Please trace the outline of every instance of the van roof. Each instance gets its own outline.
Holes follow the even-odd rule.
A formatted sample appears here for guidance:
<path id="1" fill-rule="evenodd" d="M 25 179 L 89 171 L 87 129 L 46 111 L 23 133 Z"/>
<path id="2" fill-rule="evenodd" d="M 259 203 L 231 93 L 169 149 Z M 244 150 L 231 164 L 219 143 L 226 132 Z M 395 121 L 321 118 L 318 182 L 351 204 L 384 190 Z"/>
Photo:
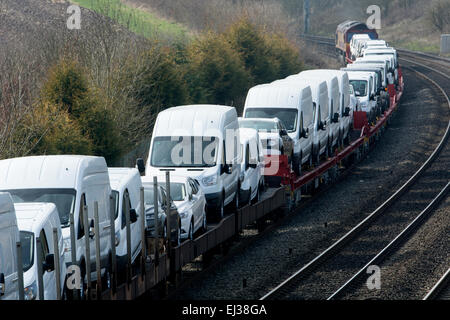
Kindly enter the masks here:
<path id="1" fill-rule="evenodd" d="M 39 228 L 42 226 L 42 222 L 46 221 L 55 211 L 58 216 L 56 206 L 52 203 L 16 203 L 14 205 L 16 213 L 19 230 L 24 231 L 28 231 L 33 232 L 35 228 Z"/>
<path id="2" fill-rule="evenodd" d="M 214 129 L 224 124 L 227 118 L 237 118 L 237 113 L 235 108 L 233 107 L 218 105 L 187 105 L 183 106 L 173 107 L 165 110 L 159 113 L 155 126 L 154 136 L 172 136 L 172 133 L 178 130 L 185 132 L 185 134 L 203 136 L 206 129 Z M 162 122 L 165 125 L 157 125 Z"/>
<path id="3" fill-rule="evenodd" d="M 109 177 L 111 186 L 112 189 L 118 191 L 123 186 L 129 183 L 134 177 L 139 176 L 140 176 L 139 171 L 135 168 L 108 168 Z"/>
<path id="4" fill-rule="evenodd" d="M 355 71 L 350 71 L 349 74 L 349 80 L 357 80 L 361 79 L 368 80 L 372 75 L 373 77 L 373 72 Z"/>
<path id="5" fill-rule="evenodd" d="M 47 188 L 76 188 L 77 178 L 98 173 L 106 173 L 106 162 L 103 157 L 72 155 L 56 155 L 54 156 L 35 156 L 0 160 L 0 188 L 5 189 Z"/>
<path id="6" fill-rule="evenodd" d="M 311 96 L 311 90 L 309 85 L 305 84 L 297 85 L 293 83 L 276 81 L 278 82 L 268 84 L 255 86 L 249 90 L 245 103 L 245 107 L 287 107 L 298 108 L 302 100 L 306 97 Z"/>

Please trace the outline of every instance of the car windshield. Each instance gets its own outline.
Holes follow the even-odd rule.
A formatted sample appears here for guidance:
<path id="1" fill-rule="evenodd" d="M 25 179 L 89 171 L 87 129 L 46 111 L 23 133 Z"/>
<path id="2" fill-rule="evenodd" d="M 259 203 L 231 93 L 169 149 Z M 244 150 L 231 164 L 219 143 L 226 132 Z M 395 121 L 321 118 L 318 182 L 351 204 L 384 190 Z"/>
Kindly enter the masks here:
<path id="1" fill-rule="evenodd" d="M 145 205 L 153 206 L 154 204 L 154 190 L 153 185 L 144 185 L 144 199 Z M 158 200 L 159 202 L 159 199 Z"/>
<path id="2" fill-rule="evenodd" d="M 170 185 L 170 198 L 174 201 L 184 201 L 186 197 L 186 191 L 184 183 L 177 183 L 171 182 Z M 159 184 L 160 186 L 165 187 L 165 182 L 163 182 Z"/>
<path id="3" fill-rule="evenodd" d="M 259 131 L 267 131 L 278 130 L 277 126 L 275 121 L 254 120 L 239 120 L 239 126 L 242 128 L 250 128 L 255 129 Z"/>
<path id="4" fill-rule="evenodd" d="M 353 87 L 355 91 L 355 95 L 358 96 L 366 96 L 367 94 L 367 81 L 363 80 L 350 80 L 350 83 Z"/>
<path id="5" fill-rule="evenodd" d="M 212 167 L 216 165 L 217 149 L 219 139 L 215 137 L 188 136 L 180 137 L 160 136 L 162 137 L 155 137 L 153 141 L 153 145 L 151 157 L 151 165 L 155 167 Z"/>
<path id="6" fill-rule="evenodd" d="M 54 203 L 57 208 L 59 215 L 62 227 L 70 227 L 70 214 L 74 212 L 75 205 L 76 191 L 72 189 L 19 189 L 17 190 L 3 190 L 10 193 L 13 199 L 14 203 L 33 202 L 43 202 Z"/>
<path id="7" fill-rule="evenodd" d="M 34 233 L 30 232 L 22 231 L 20 231 L 20 238 L 22 250 L 23 271 L 25 272 L 29 270 L 32 266 L 34 262 Z"/>
<path id="8" fill-rule="evenodd" d="M 248 108 L 245 113 L 245 118 L 279 118 L 286 128 L 287 132 L 292 132 L 296 131 L 297 121 L 297 110 L 290 108 Z"/>

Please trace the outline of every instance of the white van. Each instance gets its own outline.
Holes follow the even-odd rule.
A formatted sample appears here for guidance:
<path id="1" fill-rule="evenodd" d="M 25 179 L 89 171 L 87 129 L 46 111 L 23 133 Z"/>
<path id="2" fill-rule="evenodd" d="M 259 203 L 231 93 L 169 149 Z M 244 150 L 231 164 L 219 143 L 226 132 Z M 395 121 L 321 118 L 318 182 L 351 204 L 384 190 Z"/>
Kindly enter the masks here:
<path id="1" fill-rule="evenodd" d="M 394 82 L 394 71 L 391 66 L 391 63 L 393 63 L 393 58 L 389 56 L 367 56 L 365 57 L 361 57 L 354 61 L 354 64 L 366 63 L 367 64 L 382 64 L 386 65 L 384 67 L 387 80 L 388 84 L 393 84 Z"/>
<path id="2" fill-rule="evenodd" d="M 350 49 L 352 56 L 352 60 L 359 56 L 359 50 L 361 46 L 361 44 L 367 42 L 365 41 L 371 40 L 371 39 L 368 34 L 354 34 L 351 39 L 350 44 Z"/>
<path id="3" fill-rule="evenodd" d="M 10 195 L 7 193 L 0 192 L 0 300 L 19 300 L 17 265 L 16 242 L 20 241 L 19 232 L 13 202 Z"/>
<path id="4" fill-rule="evenodd" d="M 355 71 L 376 72 L 376 83 L 377 81 L 376 90 L 376 96 L 378 103 L 378 108 L 383 112 L 388 109 L 390 104 L 389 95 L 387 91 L 387 85 L 388 83 L 385 71 L 385 64 L 369 63 L 361 63 L 357 64 L 348 64 L 346 68 L 341 68 L 341 70 L 350 71 Z"/>
<path id="5" fill-rule="evenodd" d="M 349 81 L 353 88 L 361 110 L 366 112 L 369 122 L 369 123 L 375 121 L 375 117 L 377 116 L 377 104 L 375 98 L 375 94 L 374 85 L 375 85 L 373 72 L 353 71 L 348 72 L 349 77 Z"/>
<path id="6" fill-rule="evenodd" d="M 328 93 L 329 103 L 329 113 L 331 121 L 329 125 L 331 133 L 330 140 L 332 144 L 332 147 L 338 147 L 343 145 L 343 138 L 341 130 L 341 122 L 339 110 L 340 110 L 340 91 L 339 82 L 337 76 L 327 71 L 323 72 L 320 69 L 316 70 L 311 70 L 303 71 L 297 75 L 307 80 L 312 78 L 316 78 L 327 82 Z"/>
<path id="7" fill-rule="evenodd" d="M 142 221 L 143 217 L 140 199 L 140 191 L 142 183 L 139 171 L 134 168 L 108 168 L 109 177 L 115 206 L 114 210 L 115 216 L 115 239 L 117 262 L 119 272 L 125 269 L 127 262 L 127 245 L 126 222 L 126 205 L 125 198 L 128 194 L 129 203 L 131 247 L 131 262 L 134 263 L 140 252 L 142 247 L 141 241 L 142 237 Z"/>
<path id="8" fill-rule="evenodd" d="M 66 272 L 66 266 L 64 256 L 64 244 L 59 215 L 56 206 L 52 203 L 16 203 L 15 208 L 20 235 L 22 248 L 22 256 L 24 276 L 24 284 L 25 300 L 31 300 L 40 299 L 39 293 L 37 255 L 41 254 L 43 266 L 43 283 L 44 287 L 43 291 L 45 300 L 57 300 L 55 265 L 55 254 L 59 255 L 60 267 L 60 293 L 62 298 L 64 295 Z M 57 228 L 57 235 L 59 252 L 55 252 L 53 228 Z M 36 245 L 38 236 L 42 244 L 40 248 Z"/>
<path id="9" fill-rule="evenodd" d="M 364 53 L 364 57 L 387 57 L 391 60 L 390 65 L 391 69 L 390 70 L 394 75 L 395 83 L 398 83 L 398 62 L 397 53 L 395 49 L 391 48 L 381 48 L 375 47 L 373 48 L 368 48 Z"/>
<path id="10" fill-rule="evenodd" d="M 270 84 L 255 86 L 249 90 L 245 103 L 244 112 L 244 118 L 279 118 L 283 123 L 287 130 L 288 134 L 294 142 L 294 147 L 293 168 L 296 174 L 300 174 L 302 164 L 309 163 L 312 159 L 312 138 L 308 133 L 313 131 L 313 112 L 312 95 L 310 86 L 305 84 L 295 84 L 278 81 Z"/>
<path id="11" fill-rule="evenodd" d="M 318 164 L 322 154 L 328 157 L 331 147 L 330 130 L 329 126 L 330 120 L 328 102 L 329 104 L 328 93 L 328 89 L 326 81 L 315 78 L 308 79 L 300 78 L 297 74 L 276 82 L 278 83 L 285 82 L 297 85 L 307 85 L 311 88 L 313 104 L 313 110 L 314 128 L 312 133 L 313 137 L 312 155 L 314 163 Z"/>
<path id="12" fill-rule="evenodd" d="M 65 246 L 65 260 L 67 265 L 72 265 L 70 227 L 70 215 L 74 214 L 75 245 L 76 243 L 75 264 L 81 267 L 82 279 L 85 279 L 87 269 L 85 256 L 86 252 L 85 243 L 85 234 L 90 237 L 90 256 L 92 279 L 96 276 L 95 270 L 96 252 L 95 237 L 99 236 L 100 246 L 101 268 L 106 280 L 109 279 L 111 263 L 110 218 L 110 201 L 111 189 L 106 162 L 103 157 L 68 155 L 59 155 L 55 156 L 38 156 L 0 160 L 0 190 L 6 190 L 11 193 L 14 203 L 31 202 L 50 202 L 56 205 L 60 218 Z M 98 202 L 99 226 L 100 234 L 96 236 L 93 228 L 94 216 L 94 202 Z M 88 208 L 89 225 L 85 226 L 82 209 L 85 204 Z M 85 280 L 81 284 L 85 286 Z"/>
<path id="13" fill-rule="evenodd" d="M 240 180 L 241 190 L 240 188 L 241 195 L 240 197 L 243 201 L 243 203 L 250 203 L 253 201 L 258 202 L 260 199 L 260 194 L 264 187 L 264 156 L 262 152 L 262 146 L 257 129 L 245 128 L 240 128 L 241 156 L 242 154 Z"/>
<path id="14" fill-rule="evenodd" d="M 170 108 L 159 113 L 155 123 L 147 163 L 146 176 L 157 176 L 166 171 L 170 171 L 175 175 L 190 176 L 199 182 L 207 200 L 208 212 L 216 213 L 219 217 L 223 217 L 225 205 L 232 204 L 235 209 L 239 206 L 239 177 L 240 173 L 239 136 L 239 128 L 236 111 L 234 107 L 215 105 L 190 105 Z"/>

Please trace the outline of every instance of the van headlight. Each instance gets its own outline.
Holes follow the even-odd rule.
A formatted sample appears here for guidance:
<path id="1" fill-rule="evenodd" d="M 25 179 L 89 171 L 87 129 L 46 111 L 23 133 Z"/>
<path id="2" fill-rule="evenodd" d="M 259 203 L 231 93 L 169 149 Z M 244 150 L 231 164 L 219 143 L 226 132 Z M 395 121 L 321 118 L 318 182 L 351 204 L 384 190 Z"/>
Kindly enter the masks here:
<path id="1" fill-rule="evenodd" d="M 37 296 L 37 288 L 36 281 L 35 281 L 29 286 L 25 287 L 24 291 L 25 295 L 24 296 L 25 300 L 35 300 Z"/>
<path id="2" fill-rule="evenodd" d="M 216 184 L 217 184 L 217 175 L 211 175 L 213 176 L 209 176 L 202 178 L 202 183 L 206 186 L 212 186 Z"/>

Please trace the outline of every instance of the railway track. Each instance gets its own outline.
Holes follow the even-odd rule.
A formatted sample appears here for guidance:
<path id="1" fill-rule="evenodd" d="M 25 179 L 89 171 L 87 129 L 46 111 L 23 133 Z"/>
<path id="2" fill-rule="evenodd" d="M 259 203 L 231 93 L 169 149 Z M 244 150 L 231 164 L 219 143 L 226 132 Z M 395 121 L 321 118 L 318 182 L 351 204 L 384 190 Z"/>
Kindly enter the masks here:
<path id="1" fill-rule="evenodd" d="M 321 295 L 312 298 L 326 299 L 336 299 L 344 296 L 360 285 L 367 275 L 366 271 L 369 266 L 380 263 L 391 254 L 416 230 L 425 222 L 435 206 L 447 195 L 449 188 L 448 166 L 443 166 L 443 175 L 436 184 L 436 177 L 442 170 L 442 162 L 448 161 L 450 154 L 447 144 L 450 133 L 450 121 L 447 129 L 437 148 L 417 172 L 396 192 L 370 215 L 331 246 L 261 298 L 262 300 L 269 299 L 301 299 L 308 298 L 308 289 L 313 286 L 322 287 Z M 444 102 L 450 107 L 450 101 L 448 95 L 449 76 L 445 72 L 447 68 L 433 60 L 425 65 L 422 61 L 427 60 L 426 56 L 419 54 L 419 59 L 414 59 L 414 55 L 407 53 L 408 58 L 401 59 L 407 63 L 403 65 L 431 83 L 440 90 Z M 321 37 L 308 36 L 303 39 L 328 47 L 334 45 L 334 40 Z M 386 233 L 386 227 L 391 224 L 388 233 L 398 235 L 389 239 L 385 235 L 379 234 L 381 229 Z M 373 234 L 378 234 L 376 243 L 368 244 L 367 239 L 374 239 Z M 414 219 L 410 217 L 410 212 L 418 212 Z M 419 202 L 417 201 L 418 194 L 422 195 Z"/>
<path id="2" fill-rule="evenodd" d="M 427 294 L 424 298 L 424 300 L 450 300 L 450 267 L 445 274 L 442 277 L 435 285 Z"/>

